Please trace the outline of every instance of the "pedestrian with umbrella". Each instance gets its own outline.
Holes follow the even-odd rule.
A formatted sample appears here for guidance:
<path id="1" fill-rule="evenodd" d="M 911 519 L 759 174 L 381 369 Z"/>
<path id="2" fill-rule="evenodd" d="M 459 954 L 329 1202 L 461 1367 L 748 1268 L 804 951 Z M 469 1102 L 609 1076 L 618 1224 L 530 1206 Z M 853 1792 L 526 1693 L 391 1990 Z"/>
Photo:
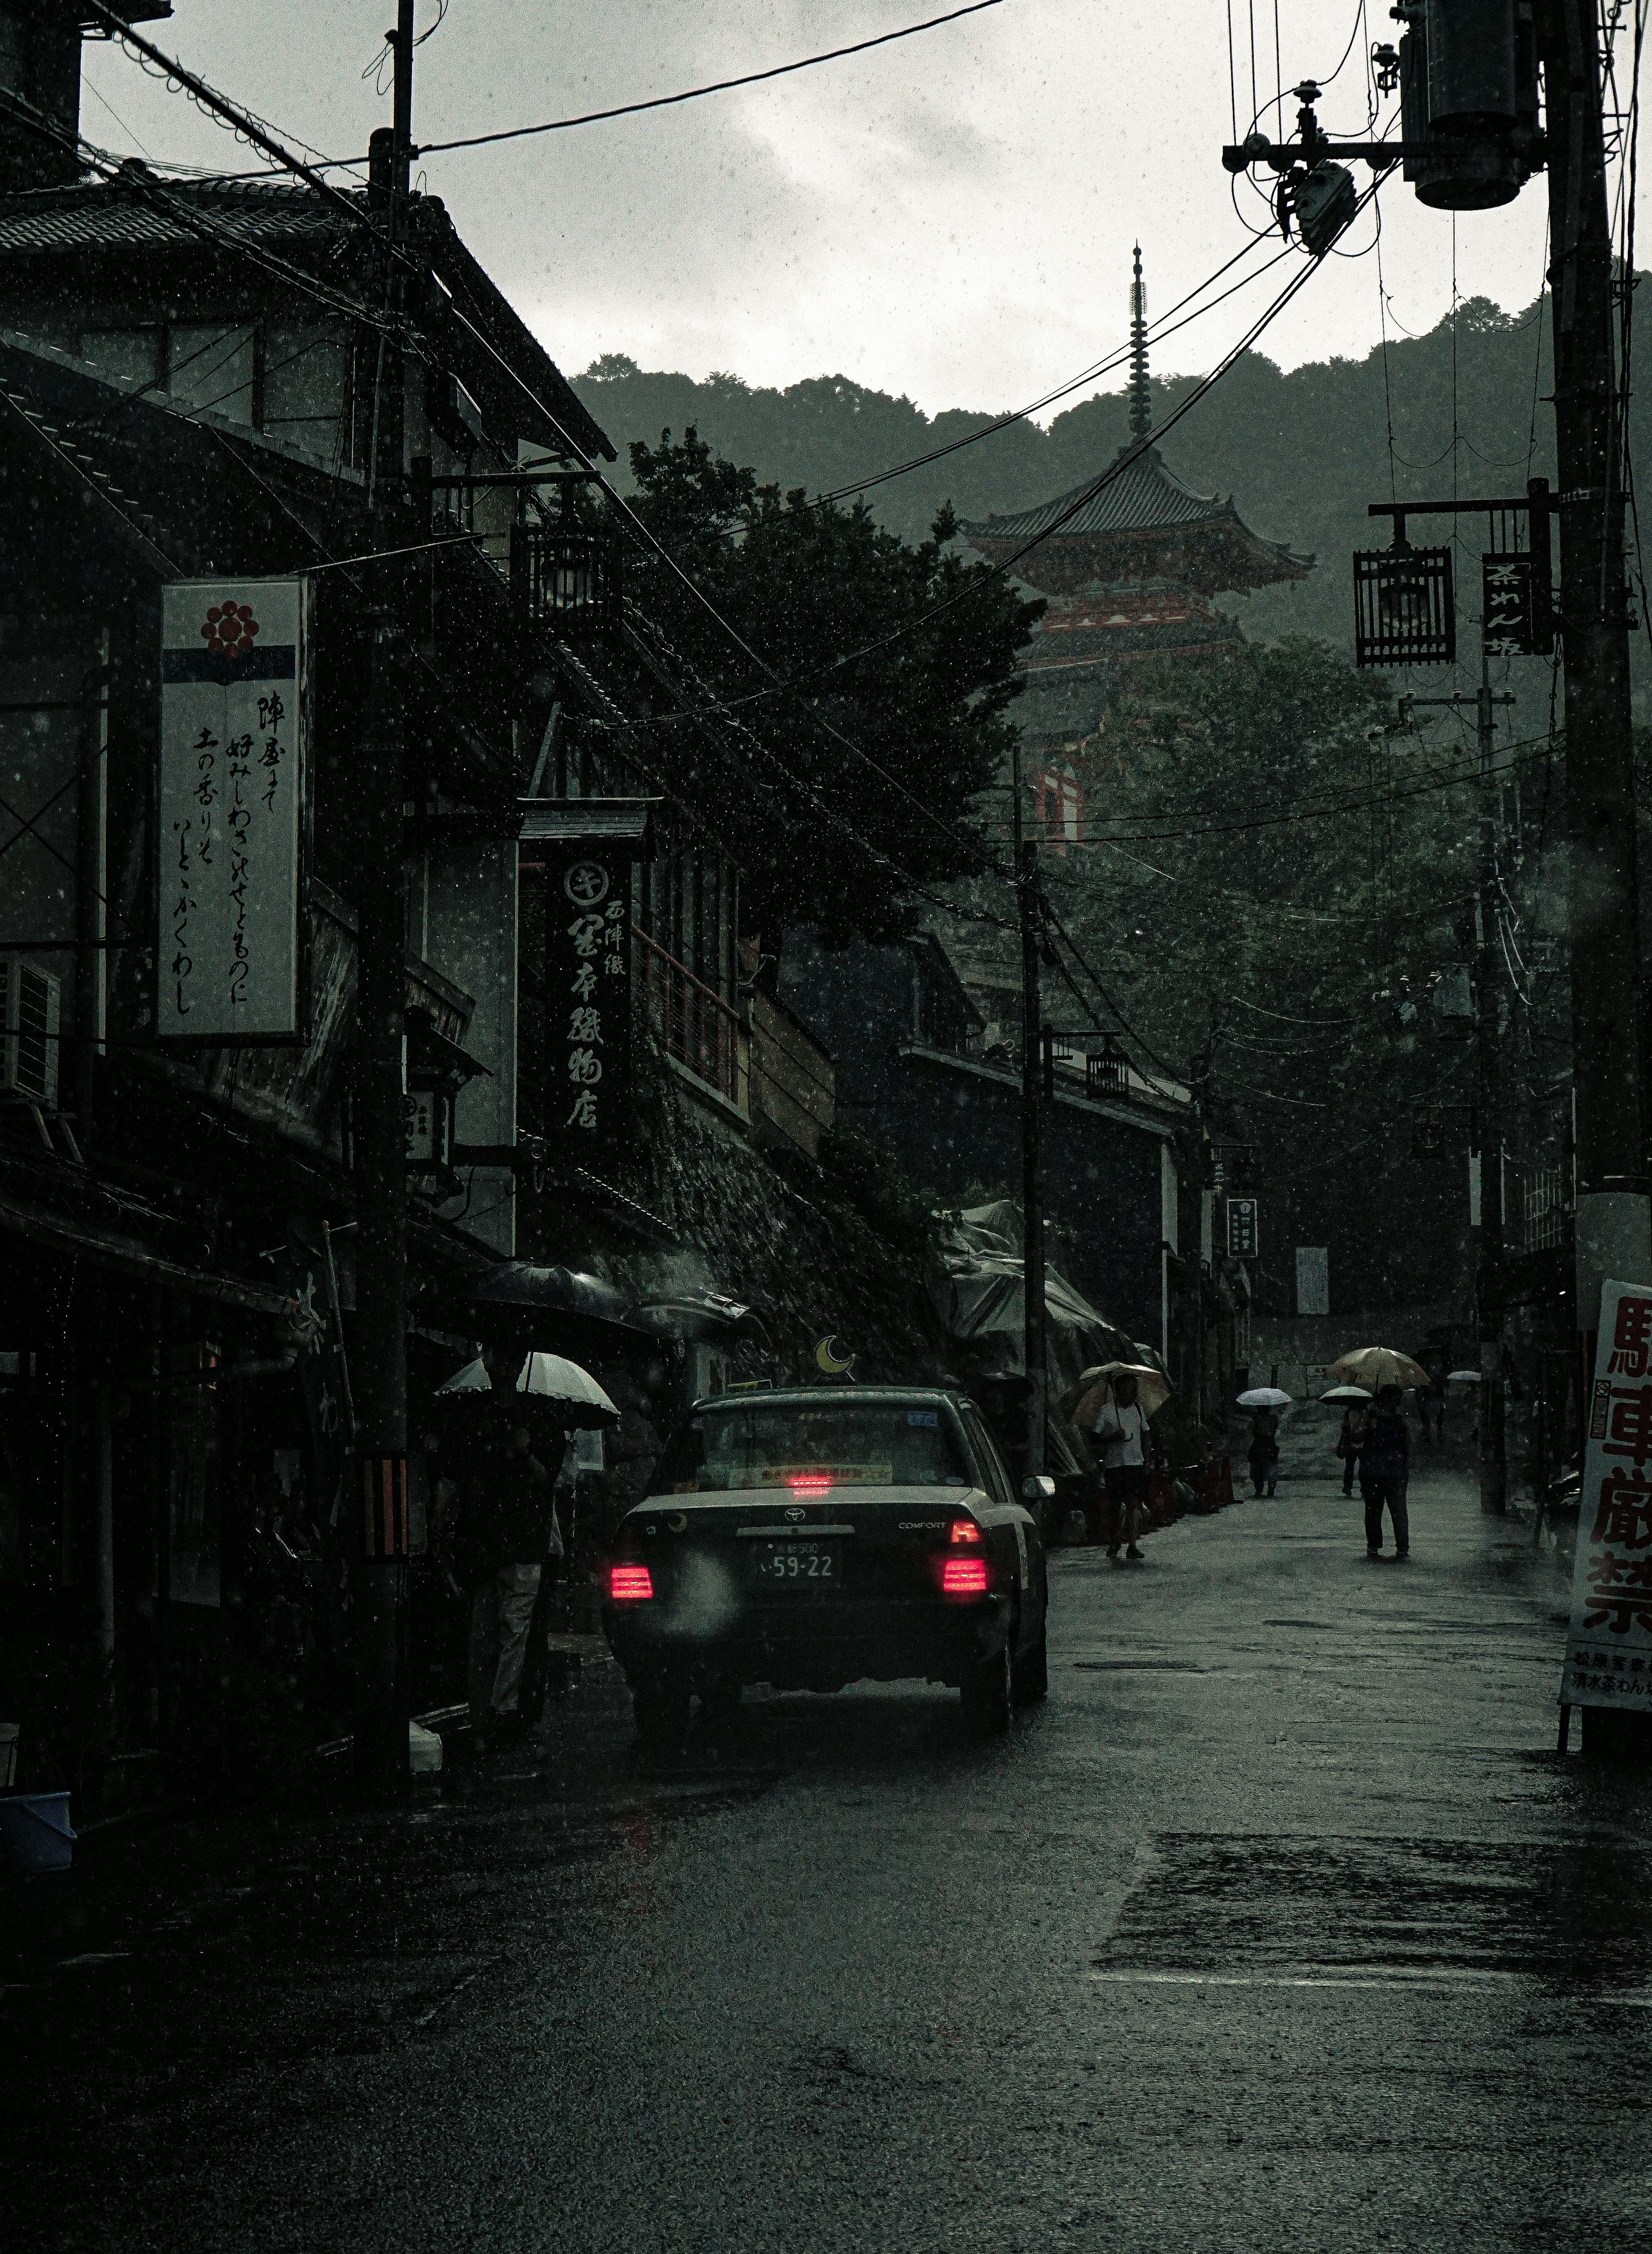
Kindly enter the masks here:
<path id="1" fill-rule="evenodd" d="M 1360 1480 L 1364 1502 L 1368 1559 L 1377 1560 L 1382 1556 L 1384 1508 L 1392 1523 L 1396 1563 L 1409 1558 L 1408 1481 L 1412 1456 L 1412 1439 L 1409 1423 L 1402 1411 L 1405 1387 L 1431 1383 L 1429 1374 L 1410 1356 L 1390 1348 L 1372 1347 L 1351 1351 L 1330 1365 L 1328 1374 L 1339 1381 L 1373 1387 L 1376 1396 L 1362 1425 Z"/>
<path id="2" fill-rule="evenodd" d="M 556 1523 L 552 1474 L 535 1444 L 527 1409 L 496 1391 L 486 1361 L 480 1358 L 449 1380 L 440 1394 L 462 1396 L 474 1407 L 466 1453 L 453 1466 L 458 1491 L 460 1535 L 471 1590 L 468 1685 L 474 1751 L 484 1756 L 495 1742 L 523 1732 L 528 1718 L 520 1712 L 520 1693 L 528 1642 L 547 1559 L 561 1548 Z M 586 1371 L 557 1357 L 529 1354 L 516 1381 L 517 1395 L 536 1394 L 552 1421 L 584 1419 L 617 1423 L 619 1411 Z M 564 1446 L 561 1431 L 545 1453 L 559 1462 Z"/>
<path id="3" fill-rule="evenodd" d="M 1254 1497 L 1274 1497 L 1278 1476 L 1280 1410 L 1291 1404 L 1293 1396 L 1278 1386 L 1251 1389 L 1238 1397 L 1237 1405 L 1251 1411 L 1251 1437 L 1248 1453 Z"/>
<path id="4" fill-rule="evenodd" d="M 1108 1557 L 1117 1559 L 1123 1537 L 1130 1562 L 1145 1562 L 1139 1544 L 1147 1496 L 1149 1418 L 1169 1397 L 1170 1387 L 1161 1373 L 1149 1367 L 1111 1362 L 1088 1369 L 1062 1399 L 1063 1412 L 1082 1430 L 1088 1432 L 1100 1460 L 1111 1520 Z"/>
<path id="5" fill-rule="evenodd" d="M 1373 1397 L 1367 1389 L 1354 1385 L 1335 1386 L 1320 1397 L 1324 1403 L 1342 1405 L 1342 1421 L 1334 1452 L 1343 1465 L 1343 1495 L 1350 1498 L 1359 1464 L 1364 1413 Z"/>

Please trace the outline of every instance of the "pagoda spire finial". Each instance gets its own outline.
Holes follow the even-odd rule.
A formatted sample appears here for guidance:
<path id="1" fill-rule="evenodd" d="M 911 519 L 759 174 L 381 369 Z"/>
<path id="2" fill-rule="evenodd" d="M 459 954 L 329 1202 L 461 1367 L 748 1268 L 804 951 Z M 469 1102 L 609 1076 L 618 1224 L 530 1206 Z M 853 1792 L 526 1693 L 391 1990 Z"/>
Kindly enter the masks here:
<path id="1" fill-rule="evenodd" d="M 1146 301 L 1140 244 L 1134 248 L 1134 268 L 1130 298 L 1131 324 L 1128 392 L 1130 428 L 1133 439 L 1143 440 L 1151 434 L 1152 420 L 1146 332 Z"/>

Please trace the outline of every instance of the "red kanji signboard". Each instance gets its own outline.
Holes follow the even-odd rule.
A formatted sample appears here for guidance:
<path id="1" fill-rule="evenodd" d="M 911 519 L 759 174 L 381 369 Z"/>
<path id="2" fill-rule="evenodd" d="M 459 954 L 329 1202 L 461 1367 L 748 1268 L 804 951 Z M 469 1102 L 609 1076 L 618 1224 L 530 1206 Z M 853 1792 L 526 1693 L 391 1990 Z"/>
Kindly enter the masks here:
<path id="1" fill-rule="evenodd" d="M 1652 1286 L 1606 1283 L 1603 1292 L 1588 1426 L 1571 1620 L 1561 1695 L 1563 1705 L 1606 1705 L 1652 1712 Z"/>

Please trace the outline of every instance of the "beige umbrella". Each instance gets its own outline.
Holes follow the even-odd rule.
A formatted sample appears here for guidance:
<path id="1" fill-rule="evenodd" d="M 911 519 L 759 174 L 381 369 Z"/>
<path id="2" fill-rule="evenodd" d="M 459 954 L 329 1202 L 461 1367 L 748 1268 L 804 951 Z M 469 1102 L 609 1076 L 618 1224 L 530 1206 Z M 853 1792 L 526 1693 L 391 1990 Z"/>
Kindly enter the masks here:
<path id="1" fill-rule="evenodd" d="M 1163 1374 L 1150 1367 L 1116 1361 L 1088 1368 L 1060 1398 L 1061 1412 L 1082 1429 L 1091 1425 L 1102 1410 L 1113 1403 L 1113 1382 L 1123 1376 L 1137 1380 L 1138 1403 L 1145 1416 L 1152 1418 L 1171 1396 L 1172 1390 Z"/>
<path id="2" fill-rule="evenodd" d="M 1429 1388 L 1432 1382 L 1429 1374 L 1416 1361 L 1400 1350 L 1384 1347 L 1369 1347 L 1348 1351 L 1327 1367 L 1326 1376 L 1340 1382 L 1357 1384 L 1375 1393 L 1387 1386 Z"/>

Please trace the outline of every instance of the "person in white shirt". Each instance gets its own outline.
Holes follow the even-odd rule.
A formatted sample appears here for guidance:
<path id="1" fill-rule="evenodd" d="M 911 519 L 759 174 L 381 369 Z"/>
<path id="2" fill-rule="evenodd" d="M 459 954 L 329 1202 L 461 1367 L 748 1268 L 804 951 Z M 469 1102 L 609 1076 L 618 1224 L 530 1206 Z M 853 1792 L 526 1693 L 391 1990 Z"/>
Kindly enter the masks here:
<path id="1" fill-rule="evenodd" d="M 1121 1375 L 1113 1382 L 1111 1401 L 1099 1410 L 1093 1430 L 1093 1438 L 1101 1459 L 1107 1495 L 1114 1513 L 1113 1532 L 1128 1544 L 1125 1553 L 1130 1560 L 1140 1562 L 1144 1558 L 1138 1544 L 1147 1496 L 1146 1419 L 1138 1401 L 1137 1379 Z M 1121 1541 L 1116 1538 L 1107 1545 L 1107 1555 L 1118 1557 Z"/>

